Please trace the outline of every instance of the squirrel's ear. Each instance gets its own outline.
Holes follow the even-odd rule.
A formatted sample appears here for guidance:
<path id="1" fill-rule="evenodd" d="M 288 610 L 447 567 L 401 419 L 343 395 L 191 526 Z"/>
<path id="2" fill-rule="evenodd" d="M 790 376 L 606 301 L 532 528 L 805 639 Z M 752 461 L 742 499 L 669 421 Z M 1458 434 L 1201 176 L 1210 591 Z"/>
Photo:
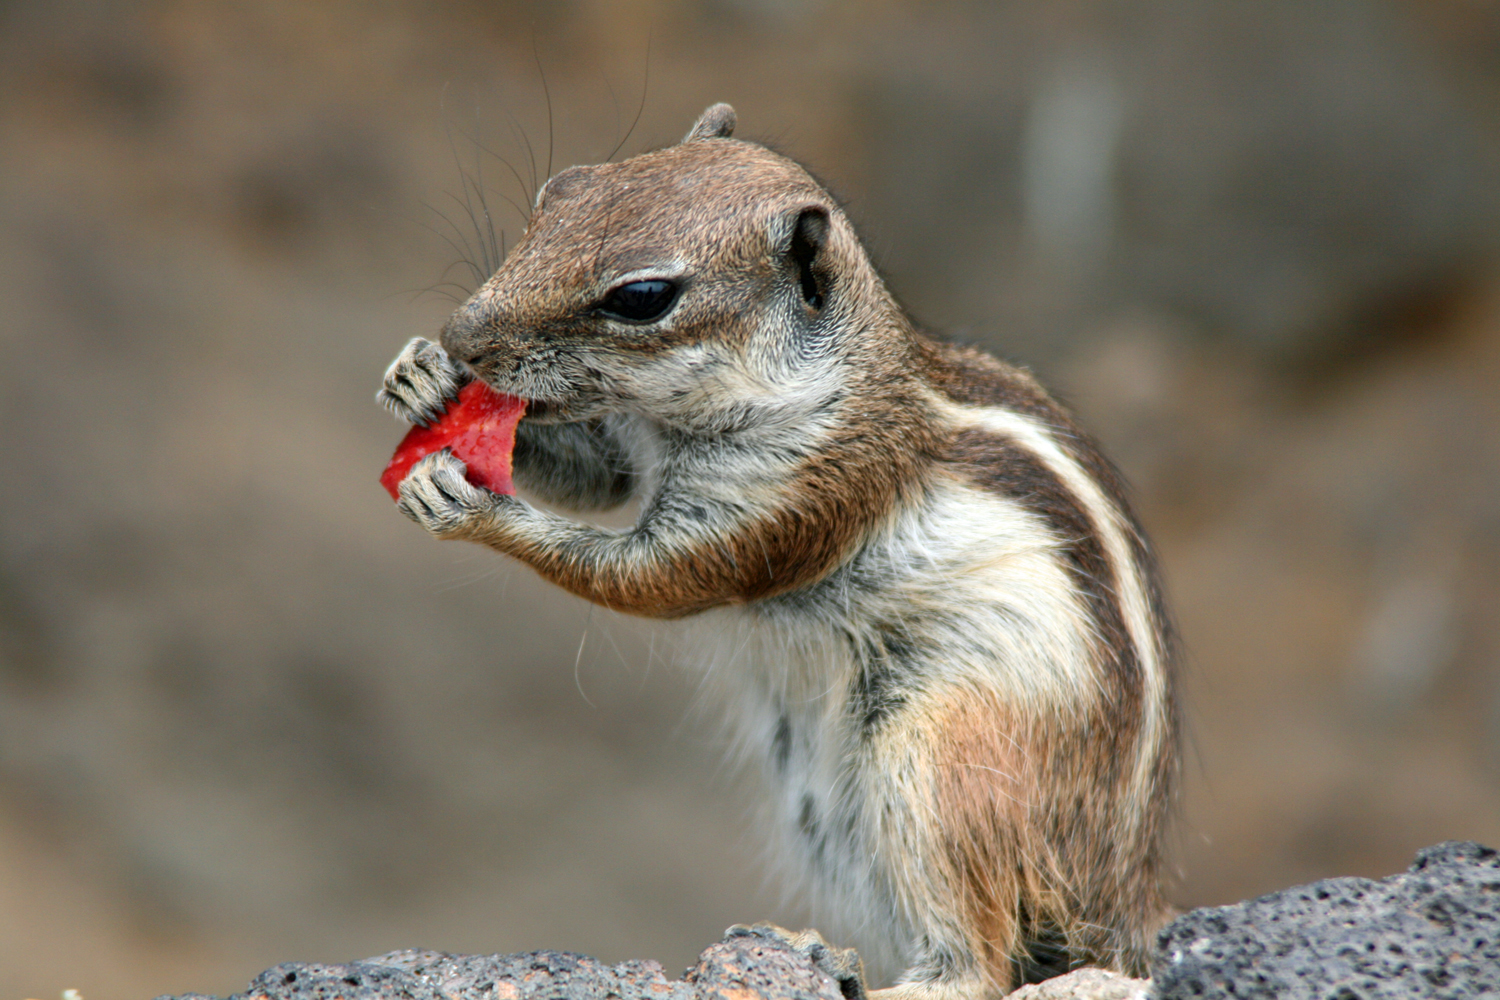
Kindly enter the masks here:
<path id="1" fill-rule="evenodd" d="M 788 254 L 795 266 L 802 296 L 808 307 L 815 311 L 822 310 L 826 298 L 828 279 L 827 262 L 820 260 L 827 242 L 830 223 L 826 209 L 810 206 L 799 213 L 793 225 Z"/>
<path id="2" fill-rule="evenodd" d="M 683 143 L 718 138 L 729 138 L 732 134 L 737 121 L 734 109 L 728 103 L 717 103 L 706 109 L 684 138 Z"/>

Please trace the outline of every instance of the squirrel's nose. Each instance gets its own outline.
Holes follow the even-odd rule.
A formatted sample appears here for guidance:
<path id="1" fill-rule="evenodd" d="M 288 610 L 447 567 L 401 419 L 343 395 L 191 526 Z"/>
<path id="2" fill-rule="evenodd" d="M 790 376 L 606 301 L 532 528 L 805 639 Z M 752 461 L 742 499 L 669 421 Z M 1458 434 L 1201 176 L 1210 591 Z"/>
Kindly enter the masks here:
<path id="1" fill-rule="evenodd" d="M 440 331 L 439 340 L 450 358 L 466 364 L 473 364 L 486 352 L 489 338 L 485 334 L 486 328 L 490 326 L 488 311 L 475 295 L 453 313 Z"/>

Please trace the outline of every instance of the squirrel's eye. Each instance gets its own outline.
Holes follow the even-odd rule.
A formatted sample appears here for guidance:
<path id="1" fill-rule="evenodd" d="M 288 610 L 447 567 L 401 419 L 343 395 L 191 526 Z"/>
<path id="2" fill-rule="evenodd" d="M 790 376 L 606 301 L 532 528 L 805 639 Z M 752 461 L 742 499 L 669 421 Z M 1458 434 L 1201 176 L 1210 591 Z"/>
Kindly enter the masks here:
<path id="1" fill-rule="evenodd" d="M 677 288 L 672 282 L 661 280 L 643 280 L 628 283 L 613 289 L 598 307 L 602 312 L 613 317 L 638 322 L 654 321 L 665 314 L 675 301 Z"/>

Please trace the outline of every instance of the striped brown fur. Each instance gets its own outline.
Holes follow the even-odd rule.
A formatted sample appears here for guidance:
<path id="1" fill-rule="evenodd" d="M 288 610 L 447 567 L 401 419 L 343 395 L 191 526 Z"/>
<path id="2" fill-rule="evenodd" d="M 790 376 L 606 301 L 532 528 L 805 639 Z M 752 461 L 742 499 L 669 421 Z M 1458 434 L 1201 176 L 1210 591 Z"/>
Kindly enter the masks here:
<path id="1" fill-rule="evenodd" d="M 855 942 L 895 1000 L 983 998 L 1084 963 L 1143 973 L 1147 944 L 1161 916 L 1162 837 L 1174 789 L 1177 738 L 1172 639 L 1150 551 L 1111 464 L 1029 374 L 975 350 L 944 344 L 917 331 L 882 284 L 839 205 L 793 161 L 732 137 L 733 112 L 721 104 L 705 114 L 684 143 L 615 164 L 566 169 L 544 186 L 527 232 L 495 276 L 452 316 L 438 346 L 415 340 L 393 365 L 380 398 L 401 416 L 423 422 L 469 377 L 531 400 L 515 456 L 517 483 L 555 505 L 600 510 L 638 496 L 642 509 L 632 529 L 603 530 L 467 484 L 462 464 L 445 452 L 423 459 L 400 486 L 400 508 L 438 537 L 476 541 L 520 559 L 566 590 L 622 612 L 697 622 L 701 655 L 746 753 L 766 764 L 774 791 L 772 839 L 831 929 Z"/>

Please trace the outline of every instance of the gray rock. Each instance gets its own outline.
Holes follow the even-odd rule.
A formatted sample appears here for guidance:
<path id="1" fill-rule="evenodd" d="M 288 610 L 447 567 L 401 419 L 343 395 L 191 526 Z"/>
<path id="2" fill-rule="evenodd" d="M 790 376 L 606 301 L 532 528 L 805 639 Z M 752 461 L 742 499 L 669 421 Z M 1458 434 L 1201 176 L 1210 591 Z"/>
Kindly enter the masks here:
<path id="1" fill-rule="evenodd" d="M 265 971 L 232 1000 L 758 1000 L 844 1000 L 838 983 L 801 954 L 779 941 L 752 935 L 731 935 L 703 952 L 697 965 L 680 980 L 668 980 L 658 962 L 629 960 L 613 967 L 577 954 L 547 951 L 511 955 L 461 956 L 415 948 L 346 964 L 287 963 Z M 197 994 L 186 994 L 174 1000 L 213 1000 Z"/>
<path id="2" fill-rule="evenodd" d="M 1238 1000 L 1385 1000 L 1389 998 L 1472 998 L 1500 996 L 1500 852 L 1471 843 L 1448 842 L 1421 851 L 1408 872 L 1377 881 L 1360 878 L 1328 879 L 1235 905 L 1191 911 L 1166 927 L 1159 936 L 1151 996 L 1160 1000 L 1230 998 Z"/>
<path id="3" fill-rule="evenodd" d="M 1080 968 L 1066 974 L 1038 983 L 1025 986 L 1008 995 L 1008 1000 L 1145 1000 L 1150 981 L 1127 977 L 1118 973 L 1096 968 Z"/>
<path id="4" fill-rule="evenodd" d="M 1168 925 L 1159 935 L 1153 980 L 1147 982 L 1089 968 L 1018 991 L 1016 1000 L 1211 1000 L 1228 997 L 1237 1000 L 1459 1000 L 1500 995 L 1500 852 L 1472 843 L 1448 842 L 1421 851 L 1409 871 L 1380 881 L 1358 878 L 1328 879 L 1232 906 L 1194 910 Z M 628 961 L 612 967 L 582 955 L 547 951 L 516 955 L 460 956 L 425 950 L 406 950 L 343 965 L 290 963 L 267 970 L 231 1000 L 783 1000 L 846 1000 L 839 983 L 802 953 L 777 938 L 749 932 L 734 933 L 705 951 L 681 980 L 668 980 L 658 962 Z M 161 1000 L 214 1000 L 195 993 Z"/>

